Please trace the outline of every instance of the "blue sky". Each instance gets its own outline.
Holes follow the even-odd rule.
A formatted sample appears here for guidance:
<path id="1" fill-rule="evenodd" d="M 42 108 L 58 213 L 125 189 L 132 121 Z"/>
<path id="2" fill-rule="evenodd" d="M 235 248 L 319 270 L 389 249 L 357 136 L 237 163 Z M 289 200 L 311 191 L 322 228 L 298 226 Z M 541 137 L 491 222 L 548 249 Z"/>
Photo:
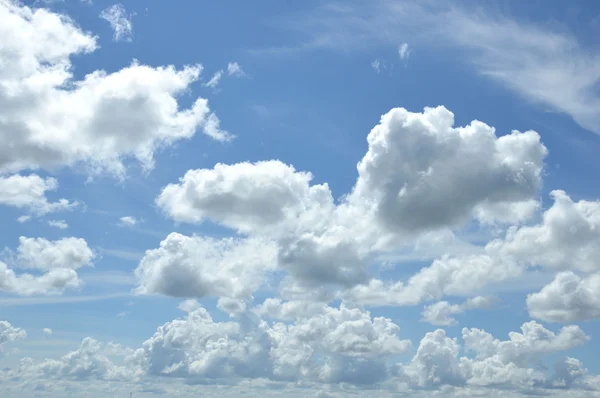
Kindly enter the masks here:
<path id="1" fill-rule="evenodd" d="M 600 330 L 600 243 L 600 191 L 594 182 L 600 168 L 600 47 L 600 6 L 594 2 L 392 2 L 285 2 L 133 1 L 0 1 L 0 16 L 8 21 L 0 33 L 0 139 L 0 246 L 0 345 L 0 377 L 10 396 L 110 396 L 134 392 L 134 396 L 196 396 L 200 394 L 314 396 L 427 396 L 434 391 L 441 396 L 600 396 L 600 367 L 594 347 Z M 365 369 L 382 369 L 378 378 Z M 255 361 L 268 364 L 256 371 Z"/>

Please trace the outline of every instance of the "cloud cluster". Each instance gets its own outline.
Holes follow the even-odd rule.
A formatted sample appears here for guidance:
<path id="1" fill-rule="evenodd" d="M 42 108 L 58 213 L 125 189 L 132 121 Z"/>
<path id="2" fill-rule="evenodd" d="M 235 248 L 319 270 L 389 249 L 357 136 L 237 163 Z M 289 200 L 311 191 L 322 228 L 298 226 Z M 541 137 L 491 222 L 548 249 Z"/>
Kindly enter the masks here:
<path id="1" fill-rule="evenodd" d="M 29 296 L 34 295 L 57 294 L 69 288 L 75 288 L 81 285 L 76 270 L 85 266 L 90 266 L 95 255 L 89 247 L 84 239 L 78 238 L 65 238 L 53 241 L 42 238 L 34 238 L 20 237 L 17 252 L 8 251 L 8 261 L 15 266 L 11 267 L 4 262 L 0 260 L 0 292 Z M 32 273 L 21 272 L 17 273 L 14 269 L 23 269 L 32 271 Z"/>
<path id="2" fill-rule="evenodd" d="M 510 332 L 508 340 L 499 340 L 484 330 L 463 327 L 461 339 L 448 337 L 442 329 L 427 333 L 421 340 L 412 359 L 402 362 L 397 359 L 411 349 L 411 341 L 399 339 L 399 327 L 388 318 L 374 317 L 367 311 L 343 306 L 337 308 L 326 306 L 314 312 L 301 310 L 299 317 L 282 308 L 288 303 L 270 302 L 271 312 L 287 311 L 290 322 L 268 322 L 257 315 L 262 310 L 249 308 L 241 301 L 229 299 L 219 307 L 238 308 L 230 313 L 231 321 L 216 322 L 198 302 L 187 301 L 185 317 L 165 323 L 136 350 L 112 343 L 104 344 L 87 337 L 78 349 L 57 360 L 47 360 L 37 363 L 29 359 L 8 375 L 38 379 L 73 380 L 136 381 L 181 378 L 192 384 L 212 384 L 243 385 L 247 379 L 300 383 L 316 386 L 326 383 L 342 383 L 360 388 L 375 387 L 405 392 L 443 388 L 500 388 L 516 393 L 524 390 L 545 394 L 567 387 L 590 391 L 597 390 L 594 376 L 590 376 L 580 361 L 570 358 L 557 362 L 554 373 L 542 371 L 536 365 L 547 356 L 566 351 L 587 342 L 590 338 L 577 326 L 567 326 L 554 333 L 534 321 L 522 324 L 520 332 Z M 474 355 L 459 356 L 463 350 Z M 117 365 L 117 360 L 127 366 Z"/>
<path id="3" fill-rule="evenodd" d="M 1 0 L 0 5 L 0 61 L 3 66 L 0 73 L 0 139 L 4 144 L 0 150 L 0 173 L 43 168 L 51 171 L 61 167 L 82 164 L 92 173 L 105 171 L 121 177 L 125 172 L 124 159 L 136 159 L 146 169 L 153 168 L 153 155 L 156 150 L 169 146 L 182 139 L 190 139 L 199 128 L 211 138 L 222 141 L 230 139 L 231 135 L 219 129 L 219 120 L 210 110 L 205 99 L 197 98 L 188 109 L 179 109 L 176 96 L 189 88 L 199 77 L 202 67 L 198 65 L 185 67 L 179 71 L 174 66 L 154 67 L 142 65 L 135 61 L 129 66 L 112 73 L 98 70 L 88 74 L 81 80 L 73 80 L 71 57 L 92 52 L 97 48 L 97 38 L 79 28 L 69 19 L 44 9 L 33 9 L 8 0 Z"/>
<path id="4" fill-rule="evenodd" d="M 290 283 L 303 286 L 338 285 L 348 287 L 369 283 L 367 268 L 376 253 L 415 239 L 424 234 L 461 226 L 473 218 L 485 223 L 519 222 L 529 218 L 538 206 L 535 196 L 540 186 L 543 161 L 547 151 L 536 132 L 515 132 L 498 138 L 493 128 L 477 120 L 465 127 L 454 127 L 454 115 L 442 106 L 414 113 L 399 107 L 382 116 L 381 121 L 368 135 L 369 150 L 358 164 L 358 176 L 354 189 L 336 204 L 327 184 L 311 184 L 312 175 L 275 160 L 255 163 L 218 164 L 212 169 L 189 170 L 177 184 L 166 185 L 157 199 L 158 206 L 176 221 L 194 223 L 215 222 L 244 234 L 272 240 L 278 249 L 277 264 L 293 278 Z"/>
<path id="5" fill-rule="evenodd" d="M 24 329 L 15 327 L 10 323 L 6 321 L 0 321 L 0 354 L 1 350 L 3 344 L 14 341 L 24 339 L 27 335 Z"/>

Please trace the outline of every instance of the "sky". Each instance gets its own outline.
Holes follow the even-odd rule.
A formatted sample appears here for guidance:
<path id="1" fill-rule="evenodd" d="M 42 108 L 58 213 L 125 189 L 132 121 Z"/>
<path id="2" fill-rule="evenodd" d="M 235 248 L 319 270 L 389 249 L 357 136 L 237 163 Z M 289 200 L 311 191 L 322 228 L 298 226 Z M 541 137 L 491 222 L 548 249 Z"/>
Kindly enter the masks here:
<path id="1" fill-rule="evenodd" d="M 600 4 L 594 1 L 304 1 L 206 1 L 0 0 L 0 380 L 3 397 L 316 397 L 600 397 L 600 188 L 596 182 L 600 165 Z"/>

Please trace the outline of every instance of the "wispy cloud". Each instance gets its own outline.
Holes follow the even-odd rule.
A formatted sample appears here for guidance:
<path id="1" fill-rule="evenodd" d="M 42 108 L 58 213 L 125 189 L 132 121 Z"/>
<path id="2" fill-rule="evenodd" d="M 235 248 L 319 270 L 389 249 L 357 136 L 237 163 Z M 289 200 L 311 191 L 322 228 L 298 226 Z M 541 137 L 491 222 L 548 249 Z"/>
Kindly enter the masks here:
<path id="1" fill-rule="evenodd" d="M 220 70 L 216 72 L 208 82 L 204 84 L 204 86 L 212 88 L 216 88 L 224 74 L 224 70 Z"/>
<path id="2" fill-rule="evenodd" d="M 0 307 L 15 306 L 40 305 L 49 304 L 64 304 L 84 302 L 99 301 L 118 299 L 131 296 L 131 293 L 128 292 L 124 293 L 119 293 L 103 295 L 72 296 L 57 296 L 35 297 L 20 297 L 0 298 Z"/>
<path id="3" fill-rule="evenodd" d="M 109 23 L 114 32 L 113 37 L 114 41 L 131 41 L 133 30 L 132 18 L 134 14 L 128 14 L 123 5 L 119 4 L 115 4 L 105 9 L 100 13 L 100 17 Z"/>
<path id="4" fill-rule="evenodd" d="M 289 20 L 279 21 L 281 29 L 291 29 L 305 36 L 304 40 L 286 47 L 259 49 L 255 53 L 289 54 L 307 50 L 326 49 L 345 52 L 371 50 L 375 47 L 397 47 L 399 38 L 432 47 L 439 46 L 456 50 L 457 58 L 473 66 L 475 71 L 494 80 L 531 102 L 570 116 L 582 127 L 600 135 L 600 54 L 579 42 L 576 36 L 564 30 L 560 30 L 543 25 L 539 21 L 519 20 L 500 14 L 498 8 L 488 12 L 483 8 L 471 10 L 449 2 L 380 0 L 366 3 L 332 3 L 318 8 L 309 14 Z M 410 47 L 406 43 L 399 46 L 398 53 L 401 59 L 410 56 Z"/>
<path id="5" fill-rule="evenodd" d="M 400 45 L 398 49 L 398 53 L 401 60 L 407 60 L 410 56 L 411 50 L 408 44 L 408 43 L 405 42 Z"/>
<path id="6" fill-rule="evenodd" d="M 229 76 L 238 77 L 242 77 L 246 75 L 241 66 L 238 62 L 228 62 L 227 72 Z"/>
<path id="7" fill-rule="evenodd" d="M 49 220 L 48 223 L 49 226 L 54 227 L 60 229 L 66 229 L 68 228 L 68 224 L 63 220 Z"/>

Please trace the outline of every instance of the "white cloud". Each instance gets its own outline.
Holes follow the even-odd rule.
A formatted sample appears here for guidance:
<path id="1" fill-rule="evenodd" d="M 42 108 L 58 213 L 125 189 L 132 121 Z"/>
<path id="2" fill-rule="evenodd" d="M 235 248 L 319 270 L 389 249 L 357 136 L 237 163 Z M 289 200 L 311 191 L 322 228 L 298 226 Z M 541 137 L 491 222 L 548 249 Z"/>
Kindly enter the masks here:
<path id="1" fill-rule="evenodd" d="M 31 220 L 31 216 L 25 215 L 17 217 L 17 221 L 20 223 L 24 223 L 27 222 Z"/>
<path id="2" fill-rule="evenodd" d="M 201 383 L 224 379 L 233 381 L 237 378 L 265 378 L 294 381 L 302 379 L 329 382 L 342 381 L 355 384 L 372 383 L 386 377 L 385 358 L 404 352 L 410 347 L 410 342 L 398 339 L 399 328 L 387 318 L 372 318 L 368 312 L 357 309 L 327 307 L 326 312 L 290 324 L 276 323 L 270 326 L 242 309 L 233 314 L 237 322 L 214 322 L 206 310 L 200 307 L 189 312 L 185 318 L 166 323 L 133 355 L 134 360 L 150 375 L 184 377 Z"/>
<path id="3" fill-rule="evenodd" d="M 204 86 L 208 87 L 213 88 L 213 89 L 217 87 L 220 81 L 224 74 L 224 70 L 219 70 L 213 75 L 209 81 L 204 84 Z"/>
<path id="4" fill-rule="evenodd" d="M 409 47 L 408 43 L 404 42 L 398 48 L 398 54 L 401 60 L 406 60 L 410 57 L 411 51 L 411 50 Z"/>
<path id="5" fill-rule="evenodd" d="M 383 115 L 380 122 L 368 135 L 369 150 L 358 165 L 359 178 L 348 200 L 352 203 L 364 201 L 372 203 L 378 219 L 388 229 L 412 234 L 416 232 L 458 225 L 481 213 L 499 221 L 514 222 L 518 214 L 495 213 L 496 205 L 516 205 L 533 200 L 541 184 L 541 174 L 544 158 L 547 152 L 536 132 L 530 131 L 523 133 L 515 131 L 508 135 L 497 137 L 493 128 L 479 121 L 474 121 L 466 127 L 453 127 L 454 115 L 442 106 L 436 108 L 425 108 L 424 113 L 413 113 L 401 108 L 396 108 Z"/>
<path id="6" fill-rule="evenodd" d="M 535 366 L 544 355 L 568 350 L 584 343 L 589 339 L 578 326 L 568 326 L 562 329 L 556 334 L 533 321 L 521 325 L 522 333 L 513 332 L 509 333 L 509 340 L 501 341 L 481 329 L 462 329 L 462 336 L 465 349 L 475 352 L 475 357 L 464 356 L 459 358 L 460 346 L 457 339 L 447 337 L 444 331 L 440 329 L 426 334 L 421 341 L 416 354 L 408 365 L 398 364 L 396 372 L 399 380 L 407 383 L 414 388 L 431 388 L 446 385 L 502 386 L 503 388 L 517 389 L 539 387 L 552 383 L 545 374 L 529 366 Z"/>
<path id="7" fill-rule="evenodd" d="M 84 239 L 71 237 L 52 241 L 42 238 L 34 238 L 20 237 L 17 252 L 17 262 L 20 267 L 28 269 L 49 270 L 59 268 L 71 269 L 75 270 L 82 267 L 92 265 L 92 261 L 95 255 L 89 247 Z"/>
<path id="8" fill-rule="evenodd" d="M 55 268 L 40 276 L 24 273 L 18 275 L 3 262 L 0 260 L 0 291 L 8 293 L 27 296 L 36 295 L 57 294 L 61 293 L 66 289 L 79 287 L 81 283 L 75 270 L 66 268 Z"/>
<path id="9" fill-rule="evenodd" d="M 0 260 L 0 291 L 25 296 L 55 294 L 60 294 L 66 289 L 80 287 L 81 281 L 78 277 L 76 270 L 84 266 L 91 266 L 94 255 L 84 239 L 78 238 L 68 238 L 52 241 L 42 238 L 35 238 L 19 237 L 19 246 L 15 252 L 8 250 L 7 252 L 11 261 L 18 268 L 33 270 L 34 273 L 17 273 L 5 263 Z"/>
<path id="10" fill-rule="evenodd" d="M 124 216 L 119 219 L 119 225 L 122 226 L 130 227 L 135 225 L 139 222 L 138 221 L 135 217 L 129 216 Z"/>
<path id="11" fill-rule="evenodd" d="M 71 56 L 89 53 L 97 48 L 96 38 L 75 26 L 71 20 L 44 9 L 32 9 L 2 0 L 0 4 L 0 62 L 4 65 L 0 74 L 0 83 L 11 90 L 0 90 L 0 140 L 6 143 L 0 150 L 0 173 L 30 169 L 46 168 L 52 171 L 63 166 L 83 165 L 91 174 L 106 171 L 121 177 L 125 174 L 124 158 L 135 158 L 147 170 L 153 167 L 154 152 L 183 139 L 190 139 L 199 128 L 216 140 L 225 141 L 233 137 L 220 129 L 218 119 L 209 109 L 205 99 L 197 98 L 188 109 L 179 109 L 175 96 L 185 91 L 197 80 L 202 69 L 199 65 L 189 66 L 177 71 L 173 66 L 151 67 L 134 62 L 130 66 L 112 73 L 97 70 L 78 81 L 73 79 Z"/>
<path id="12" fill-rule="evenodd" d="M 382 69 L 384 69 L 386 68 L 386 64 L 382 61 L 378 59 L 375 59 L 371 64 L 371 66 L 376 73 L 380 73 Z"/>
<path id="13" fill-rule="evenodd" d="M 229 76 L 238 77 L 242 77 L 246 75 L 241 66 L 238 62 L 229 62 L 227 68 L 227 73 Z"/>
<path id="14" fill-rule="evenodd" d="M 148 250 L 136 269 L 135 274 L 140 282 L 136 292 L 140 294 L 161 294 L 178 297 L 188 297 L 219 296 L 242 298 L 247 297 L 263 284 L 266 273 L 273 270 L 276 264 L 276 249 L 271 243 L 256 239 L 244 239 L 228 238 L 218 239 L 196 236 L 186 236 L 176 233 L 171 233 L 160 244 L 160 248 Z"/>
<path id="15" fill-rule="evenodd" d="M 58 183 L 56 179 L 52 178 L 48 178 L 44 179 L 37 175 L 32 174 L 27 176 L 17 175 L 13 175 L 6 177 L 0 176 L 0 205 L 5 205 L 14 207 L 25 210 L 36 215 L 42 215 L 53 212 L 67 210 L 77 205 L 77 203 L 70 202 L 66 199 L 60 199 L 55 202 L 49 202 L 46 196 L 46 192 L 58 190 Z M 22 218 L 22 223 L 29 219 Z"/>
<path id="16" fill-rule="evenodd" d="M 66 229 L 68 228 L 68 224 L 66 221 L 62 220 L 49 220 L 48 223 L 49 226 L 54 227 L 60 229 Z"/>
<path id="17" fill-rule="evenodd" d="M 423 268 L 405 282 L 399 281 L 385 281 L 377 279 L 373 279 L 367 284 L 357 286 L 343 293 L 343 298 L 354 303 L 368 305 L 388 305 L 400 306 L 415 305 L 424 301 L 437 300 L 445 296 L 465 296 L 480 292 L 484 288 L 489 285 L 523 277 L 524 269 L 516 264 L 498 261 L 485 253 L 480 255 L 468 255 L 455 257 L 445 256 L 435 260 L 430 266 Z"/>
<path id="18" fill-rule="evenodd" d="M 551 195 L 554 200 L 553 205 L 544 212 L 541 223 L 536 225 L 509 229 L 504 240 L 489 242 L 488 247 L 492 250 L 497 251 L 504 257 L 513 258 L 518 261 L 533 265 L 539 265 L 550 268 L 569 269 L 576 269 L 589 272 L 599 269 L 600 265 L 597 260 L 600 256 L 600 201 L 588 201 L 582 200 L 575 202 L 563 191 L 552 191 Z"/>
<path id="19" fill-rule="evenodd" d="M 22 372 L 50 378 L 73 380 L 83 380 L 96 379 L 110 381 L 126 381 L 133 380 L 134 376 L 134 370 L 126 366 L 119 366 L 114 363 L 108 358 L 107 353 L 110 348 L 90 337 L 86 337 L 82 342 L 78 349 L 65 355 L 58 360 L 48 359 L 38 364 L 30 364 L 23 369 Z"/>
<path id="20" fill-rule="evenodd" d="M 209 220 L 246 234 L 267 237 L 278 245 L 278 264 L 294 278 L 291 284 L 318 287 L 324 284 L 338 284 L 349 286 L 368 282 L 367 265 L 374 253 L 396 248 L 427 233 L 438 233 L 453 227 L 459 227 L 475 217 L 485 223 L 524 221 L 538 206 L 531 206 L 541 183 L 541 175 L 546 149 L 540 142 L 539 135 L 531 131 L 497 137 L 493 128 L 475 120 L 467 127 L 453 127 L 454 115 L 443 107 L 425 109 L 423 113 L 413 113 L 401 108 L 394 109 L 386 114 L 368 136 L 369 150 L 358 166 L 359 177 L 353 190 L 336 205 L 327 184 L 311 185 L 312 175 L 275 160 L 255 163 L 218 164 L 212 169 L 189 170 L 178 183 L 165 186 L 156 202 L 174 221 L 197 223 Z M 482 279 L 489 280 L 491 275 L 509 277 L 517 266 L 496 268 L 493 259 L 472 255 L 473 271 Z M 430 294 L 423 285 L 429 277 L 426 273 L 414 287 L 421 290 L 417 303 Z M 461 271 L 458 263 L 453 265 L 459 278 L 472 276 Z M 462 279 L 455 282 L 456 290 L 466 291 Z M 487 264 L 486 272 L 479 269 L 482 262 Z M 440 262 L 458 262 L 450 257 Z M 465 286 L 473 286 L 478 280 L 472 280 Z M 436 294 L 443 294 L 445 290 L 441 286 Z"/>
<path id="21" fill-rule="evenodd" d="M 397 372 L 400 380 L 406 382 L 414 388 L 426 388 L 444 384 L 459 385 L 463 383 L 464 377 L 459 366 L 458 355 L 460 348 L 457 339 L 447 337 L 443 330 L 439 329 L 435 331 L 427 333 L 423 338 L 420 343 L 416 353 L 409 364 L 403 365 L 399 365 Z"/>
<path id="22" fill-rule="evenodd" d="M 421 321 L 429 323 L 433 325 L 446 326 L 456 325 L 458 322 L 451 316 L 454 315 L 463 313 L 467 310 L 473 309 L 490 308 L 496 301 L 494 297 L 490 297 L 476 296 L 478 297 L 471 298 L 460 304 L 451 304 L 446 301 L 440 301 L 424 307 Z"/>
<path id="23" fill-rule="evenodd" d="M 200 303 L 197 300 L 193 299 L 189 299 L 182 301 L 178 306 L 179 309 L 187 313 L 192 312 L 201 307 Z"/>
<path id="24" fill-rule="evenodd" d="M 24 329 L 13 327 L 12 324 L 6 321 L 0 321 L 0 353 L 2 345 L 8 342 L 12 342 L 18 340 L 24 339 L 27 335 Z"/>
<path id="25" fill-rule="evenodd" d="M 53 332 L 50 328 L 44 328 L 43 331 L 44 335 L 49 336 L 50 336 L 54 333 Z"/>
<path id="26" fill-rule="evenodd" d="M 583 277 L 577 275 L 570 271 L 566 271 L 557 274 L 553 281 L 549 284 L 543 287 L 540 292 L 529 294 L 527 298 L 527 306 L 530 316 L 549 322 L 558 322 L 565 323 L 600 318 L 600 272 Z"/>
<path id="27" fill-rule="evenodd" d="M 133 15 L 129 15 L 122 4 L 115 4 L 105 9 L 100 13 L 100 17 L 109 23 L 114 32 L 113 39 L 116 41 L 131 41 L 131 38 L 133 31 L 132 19 Z"/>
<path id="28" fill-rule="evenodd" d="M 189 170 L 180 180 L 178 184 L 170 184 L 163 188 L 156 202 L 174 221 L 196 223 L 211 220 L 245 233 L 258 233 L 278 235 L 282 229 L 301 228 L 304 223 L 319 223 L 321 208 L 332 207 L 333 201 L 328 185 L 309 185 L 313 177 L 310 173 L 296 171 L 293 166 L 275 160 L 253 163 L 239 163 L 231 165 L 218 164 L 212 169 Z M 292 226 L 298 223 L 302 224 L 298 227 Z"/>

